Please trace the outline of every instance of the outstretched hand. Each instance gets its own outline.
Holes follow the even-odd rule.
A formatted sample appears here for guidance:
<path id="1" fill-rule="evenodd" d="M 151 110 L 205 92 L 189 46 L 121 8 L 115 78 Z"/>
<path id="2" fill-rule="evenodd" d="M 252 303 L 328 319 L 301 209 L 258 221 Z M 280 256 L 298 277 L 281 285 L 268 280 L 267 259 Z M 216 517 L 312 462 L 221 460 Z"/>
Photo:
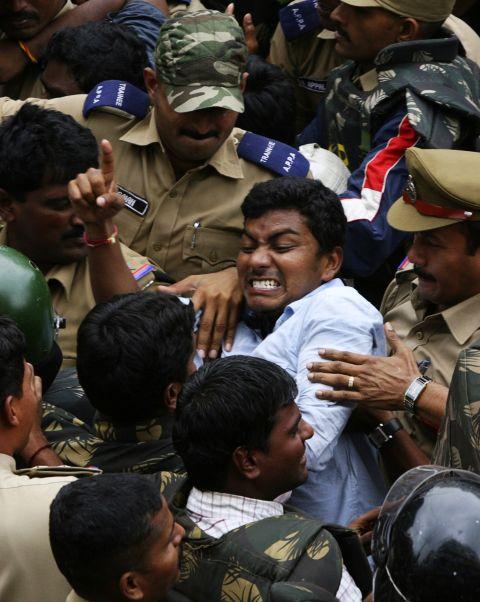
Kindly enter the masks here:
<path id="1" fill-rule="evenodd" d="M 391 325 L 387 323 L 385 327 L 385 333 L 393 354 L 389 357 L 372 356 L 328 349 L 320 350 L 319 353 L 325 361 L 308 364 L 309 381 L 333 387 L 333 390 L 320 390 L 315 393 L 318 398 L 339 402 L 357 402 L 377 409 L 394 411 L 403 409 L 403 400 L 405 392 L 412 381 L 421 375 L 412 352 L 398 337 Z"/>
<path id="2" fill-rule="evenodd" d="M 247 48 L 249 54 L 257 54 L 259 48 L 255 27 L 251 13 L 244 14 L 244 16 L 242 25 L 246 41 Z M 226 7 L 225 14 L 232 16 L 234 16 L 235 3 L 231 3 Z"/>

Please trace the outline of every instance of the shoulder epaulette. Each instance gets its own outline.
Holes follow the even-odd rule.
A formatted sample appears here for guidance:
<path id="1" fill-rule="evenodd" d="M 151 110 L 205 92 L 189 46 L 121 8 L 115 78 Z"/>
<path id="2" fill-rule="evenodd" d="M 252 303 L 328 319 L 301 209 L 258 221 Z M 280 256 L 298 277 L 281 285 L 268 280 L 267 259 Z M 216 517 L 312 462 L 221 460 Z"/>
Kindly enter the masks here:
<path id="1" fill-rule="evenodd" d="M 102 470 L 93 466 L 89 467 L 77 467 L 62 465 L 57 466 L 35 466 L 30 468 L 20 469 L 15 471 L 15 474 L 19 476 L 27 476 L 31 478 L 61 477 L 68 476 L 78 477 L 94 476 L 102 473 Z"/>
<path id="2" fill-rule="evenodd" d="M 321 23 L 316 0 L 302 0 L 301 2 L 290 4 L 286 6 L 279 11 L 279 18 L 282 29 L 286 39 L 291 40 L 300 37 L 320 28 L 321 28 Z"/>
<path id="3" fill-rule="evenodd" d="M 289 176 L 306 177 L 310 169 L 310 163 L 298 150 L 284 143 L 265 137 L 246 131 L 237 148 L 237 153 L 239 157 L 265 168 L 281 176 Z"/>
<path id="4" fill-rule="evenodd" d="M 87 117 L 92 110 L 102 107 L 109 107 L 139 118 L 143 118 L 147 114 L 150 102 L 147 93 L 128 82 L 115 80 L 106 80 L 96 85 L 87 96 L 83 109 L 83 116 Z"/>

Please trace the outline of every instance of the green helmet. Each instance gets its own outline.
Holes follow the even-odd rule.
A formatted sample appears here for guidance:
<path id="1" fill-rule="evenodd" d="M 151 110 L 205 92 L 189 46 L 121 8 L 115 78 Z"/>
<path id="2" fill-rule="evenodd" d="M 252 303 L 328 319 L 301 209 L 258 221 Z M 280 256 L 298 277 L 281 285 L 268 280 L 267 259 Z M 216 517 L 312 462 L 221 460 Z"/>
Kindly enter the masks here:
<path id="1" fill-rule="evenodd" d="M 54 341 L 56 329 L 51 297 L 47 283 L 41 271 L 25 256 L 19 252 L 7 246 L 0 246 L 0 315 L 6 315 L 14 320 L 25 335 L 27 346 L 26 360 L 32 363 L 38 363 L 50 353 Z"/>

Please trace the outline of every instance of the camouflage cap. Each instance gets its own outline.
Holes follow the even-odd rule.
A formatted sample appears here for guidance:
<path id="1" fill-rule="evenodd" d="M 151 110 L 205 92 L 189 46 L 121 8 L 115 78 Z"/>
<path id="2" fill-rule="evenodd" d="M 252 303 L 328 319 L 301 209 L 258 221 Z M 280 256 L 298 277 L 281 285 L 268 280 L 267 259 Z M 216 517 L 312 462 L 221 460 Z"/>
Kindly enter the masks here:
<path id="1" fill-rule="evenodd" d="M 169 104 L 176 112 L 184 113 L 207 108 L 218 107 L 240 112 L 244 111 L 243 95 L 240 87 L 248 55 L 244 34 L 234 17 L 215 11 L 203 10 L 194 12 L 184 12 L 173 18 L 166 21 L 161 28 L 155 54 L 157 76 L 163 83 Z"/>
<path id="2" fill-rule="evenodd" d="M 343 3 L 358 7 L 370 7 L 383 8 L 402 16 L 414 18 L 419 21 L 428 22 L 442 22 L 451 14 L 456 0 L 342 0 Z"/>
<path id="3" fill-rule="evenodd" d="M 465 221 L 480 221 L 480 196 L 478 192 L 478 175 L 480 171 L 480 154 L 475 152 L 448 150 L 409 148 L 406 153 L 407 165 L 410 177 L 403 196 L 394 203 L 387 214 L 388 223 L 398 230 L 410 232 L 426 231 Z"/>

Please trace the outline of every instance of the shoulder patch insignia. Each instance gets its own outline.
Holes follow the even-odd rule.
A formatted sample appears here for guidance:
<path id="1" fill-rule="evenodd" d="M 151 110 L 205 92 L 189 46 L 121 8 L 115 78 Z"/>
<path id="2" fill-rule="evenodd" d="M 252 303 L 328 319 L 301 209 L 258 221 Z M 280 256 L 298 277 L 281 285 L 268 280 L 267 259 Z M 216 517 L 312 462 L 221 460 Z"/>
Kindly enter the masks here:
<path id="1" fill-rule="evenodd" d="M 310 163 L 298 150 L 284 143 L 255 134 L 247 131 L 237 147 L 237 152 L 238 156 L 267 169 L 281 176 L 289 176 L 306 177 L 310 169 Z"/>
<path id="2" fill-rule="evenodd" d="M 88 94 L 83 107 L 83 116 L 87 117 L 92 110 L 103 107 L 107 107 L 119 110 L 139 118 L 142 118 L 146 116 L 150 104 L 148 94 L 142 90 L 131 84 L 123 81 L 111 80 L 107 80 L 98 84 Z"/>
<path id="3" fill-rule="evenodd" d="M 148 211 L 149 207 L 149 202 L 145 199 L 139 196 L 123 187 L 118 185 L 117 190 L 124 200 L 125 204 L 125 207 L 140 216 L 145 216 Z"/>
<path id="4" fill-rule="evenodd" d="M 297 77 L 297 83 L 300 87 L 308 90 L 308 91 L 320 94 L 324 94 L 326 90 L 326 86 L 327 80 L 316 80 L 303 77 Z"/>
<path id="5" fill-rule="evenodd" d="M 309 33 L 317 29 L 321 28 L 321 23 L 316 0 L 304 0 L 297 3 L 287 5 L 279 11 L 279 19 L 284 35 L 287 40 L 292 40 Z"/>

